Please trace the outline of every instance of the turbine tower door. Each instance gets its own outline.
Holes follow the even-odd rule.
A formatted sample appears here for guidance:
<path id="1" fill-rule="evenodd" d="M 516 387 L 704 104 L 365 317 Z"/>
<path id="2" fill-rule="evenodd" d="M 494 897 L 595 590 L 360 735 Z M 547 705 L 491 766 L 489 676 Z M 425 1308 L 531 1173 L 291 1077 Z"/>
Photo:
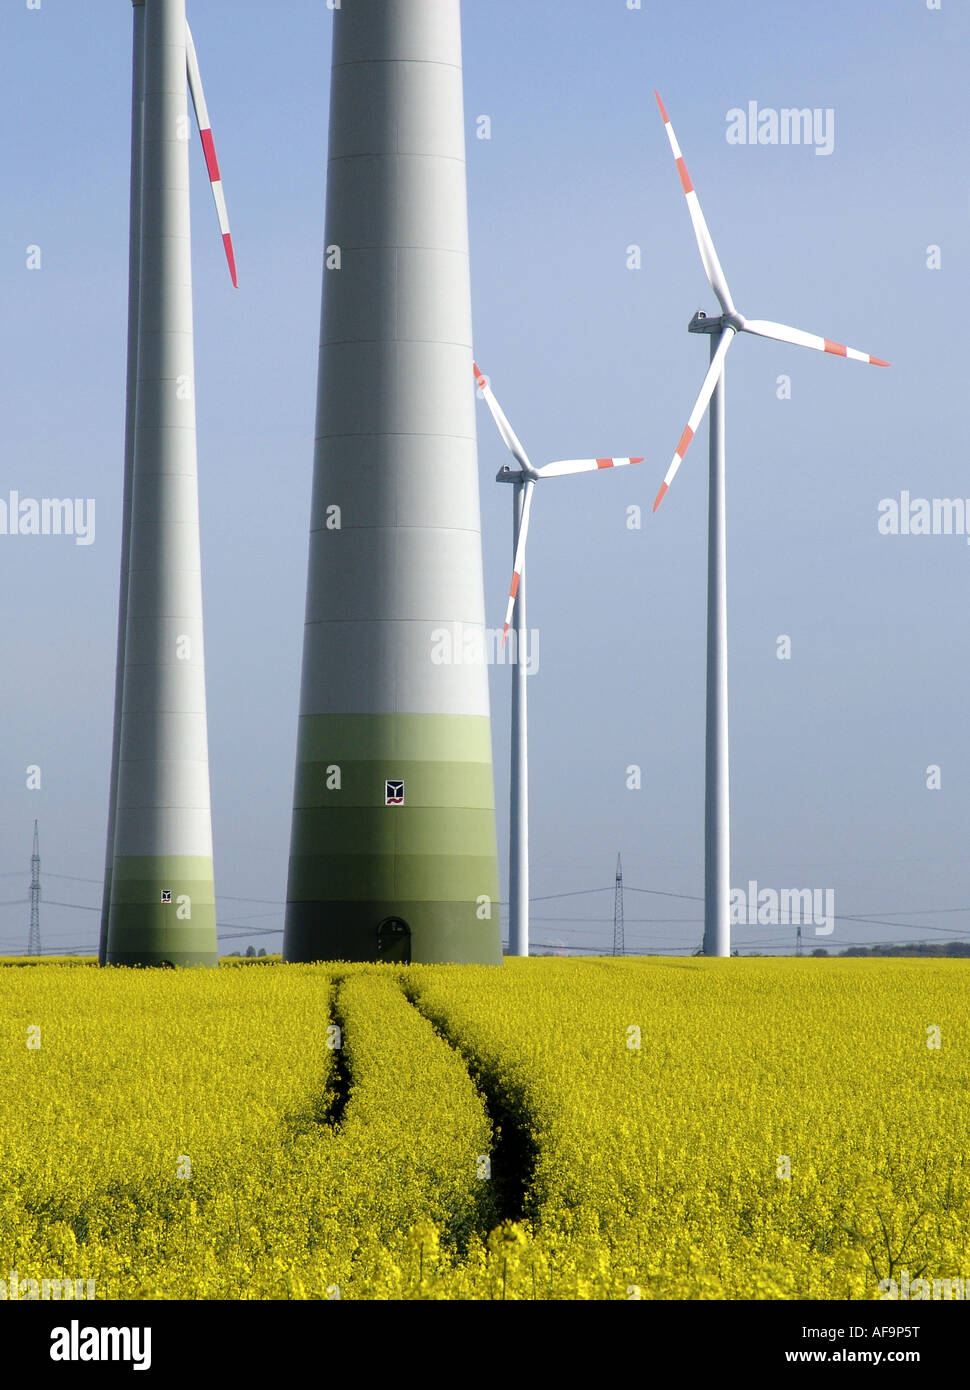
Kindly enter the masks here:
<path id="1" fill-rule="evenodd" d="M 377 930 L 377 961 L 411 964 L 411 929 L 401 918 L 390 917 L 381 922 Z"/>

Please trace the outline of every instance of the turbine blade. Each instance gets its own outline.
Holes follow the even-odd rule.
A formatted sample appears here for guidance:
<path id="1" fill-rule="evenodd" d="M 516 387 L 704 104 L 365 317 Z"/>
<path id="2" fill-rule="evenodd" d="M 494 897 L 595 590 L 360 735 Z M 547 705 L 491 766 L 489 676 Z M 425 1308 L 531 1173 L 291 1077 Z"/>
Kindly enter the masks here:
<path id="1" fill-rule="evenodd" d="M 532 498 L 536 482 L 530 478 L 526 483 L 516 545 L 513 573 L 503 632 L 503 647 L 505 646 L 512 621 L 516 599 L 525 565 L 526 544 L 531 512 Z"/>
<path id="2" fill-rule="evenodd" d="M 743 320 L 743 331 L 770 339 L 805 347 L 882 367 L 889 367 L 890 363 L 865 353 L 819 336 L 770 321 L 758 320 Z"/>
<path id="3" fill-rule="evenodd" d="M 227 260 L 233 286 L 238 288 L 237 272 L 227 209 L 196 52 L 190 29 L 186 23 L 186 55 L 189 86 L 200 134 Z"/>
<path id="4" fill-rule="evenodd" d="M 655 89 L 655 95 L 662 117 L 680 177 L 700 254 L 709 282 L 716 295 L 725 314 L 735 313 L 734 303 L 697 195 L 687 170 L 676 136 L 660 94 Z"/>
<path id="5" fill-rule="evenodd" d="M 534 471 L 526 453 L 501 407 L 495 397 L 488 380 L 478 367 L 477 363 L 473 363 L 474 371 L 477 384 L 482 393 L 503 440 L 515 459 L 526 472 L 530 473 Z"/>
<path id="6" fill-rule="evenodd" d="M 559 461 L 547 464 L 536 471 L 539 478 L 556 477 L 633 465 L 643 462 L 643 457 L 609 457 L 605 458 Z"/>
<path id="7" fill-rule="evenodd" d="M 653 510 L 655 514 L 684 458 L 711 399 L 722 371 L 725 357 L 735 335 L 735 330 L 729 327 L 724 330 L 719 346 L 711 362 L 700 392 L 669 468 L 653 505 Z"/>

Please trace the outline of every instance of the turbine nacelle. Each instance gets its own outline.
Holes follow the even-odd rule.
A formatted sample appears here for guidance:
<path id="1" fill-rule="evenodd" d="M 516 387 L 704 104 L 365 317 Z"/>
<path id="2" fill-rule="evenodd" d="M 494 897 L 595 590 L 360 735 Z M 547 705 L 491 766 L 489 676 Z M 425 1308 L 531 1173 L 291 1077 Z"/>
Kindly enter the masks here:
<path id="1" fill-rule="evenodd" d="M 742 331 L 744 319 L 738 313 L 717 315 L 708 315 L 705 311 L 698 309 L 688 324 L 688 332 L 702 334 L 712 334 L 720 332 L 726 327 L 730 326 L 736 331 Z"/>
<path id="2" fill-rule="evenodd" d="M 496 476 L 496 481 L 503 483 L 518 484 L 525 482 L 529 475 L 523 470 L 516 471 L 505 464 L 499 471 Z"/>

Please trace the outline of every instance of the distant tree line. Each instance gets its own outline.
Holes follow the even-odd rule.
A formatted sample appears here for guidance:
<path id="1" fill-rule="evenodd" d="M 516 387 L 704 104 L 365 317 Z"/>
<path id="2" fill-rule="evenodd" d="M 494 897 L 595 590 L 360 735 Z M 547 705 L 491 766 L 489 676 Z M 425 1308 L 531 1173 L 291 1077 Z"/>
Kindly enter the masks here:
<path id="1" fill-rule="evenodd" d="M 876 945 L 871 947 L 859 946 L 851 946 L 839 954 L 849 957 L 970 957 L 970 942 L 952 941 L 943 943 L 911 943 L 892 946 L 884 945 Z M 815 955 L 826 953 L 815 951 Z"/>

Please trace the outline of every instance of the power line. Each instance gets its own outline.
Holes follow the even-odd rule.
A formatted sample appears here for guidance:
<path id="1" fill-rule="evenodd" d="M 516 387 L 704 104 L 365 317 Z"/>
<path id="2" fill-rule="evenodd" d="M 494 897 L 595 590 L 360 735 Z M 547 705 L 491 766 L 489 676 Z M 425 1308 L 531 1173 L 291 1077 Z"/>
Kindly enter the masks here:
<path id="1" fill-rule="evenodd" d="M 97 952 L 96 947 L 87 944 L 81 945 L 73 945 L 67 946 L 61 945 L 45 947 L 40 953 L 41 956 L 64 955 L 76 955 L 80 956 L 89 955 L 96 956 Z"/>
<path id="2" fill-rule="evenodd" d="M 217 893 L 216 895 L 219 900 L 224 901 L 261 904 L 281 908 L 285 907 L 285 902 L 282 900 L 269 900 L 238 897 Z"/>
<path id="3" fill-rule="evenodd" d="M 534 897 L 530 897 L 530 902 L 537 902 L 548 901 L 570 897 L 589 895 L 601 892 L 605 892 L 609 891 L 609 887 L 601 887 L 588 890 L 577 890 L 569 892 L 547 895 Z"/>
<path id="4" fill-rule="evenodd" d="M 865 917 L 855 916 L 849 917 L 838 914 L 833 914 L 833 920 L 865 924 L 886 925 L 901 930 L 913 930 L 952 933 L 954 931 L 962 931 L 966 933 L 967 929 L 938 927 L 926 924 L 906 923 L 900 923 Z"/>
<path id="5" fill-rule="evenodd" d="M 552 922 L 601 923 L 608 926 L 612 918 L 570 917 L 546 916 L 531 915 L 531 920 L 537 921 Z M 669 924 L 675 923 L 696 925 L 705 919 L 694 919 L 674 918 L 670 919 L 644 918 L 625 918 L 626 923 Z"/>
<path id="6" fill-rule="evenodd" d="M 270 917 L 279 917 L 279 910 L 273 912 L 254 914 L 244 914 L 241 921 L 260 920 Z"/>
<path id="7" fill-rule="evenodd" d="M 945 936 L 948 942 L 960 942 L 970 934 L 970 927 L 956 926 L 950 927 L 888 919 L 924 915 L 955 915 L 970 912 L 970 907 L 902 910 L 892 909 L 876 917 L 859 914 L 833 914 L 833 920 L 846 925 L 885 925 L 900 933 L 927 932 Z M 625 953 L 625 925 L 664 928 L 697 927 L 703 919 L 683 918 L 625 918 L 622 896 L 622 864 L 618 855 L 613 904 L 614 949 L 618 940 L 618 929 L 622 934 L 620 954 Z M 283 934 L 283 928 L 253 928 L 246 923 L 274 916 L 273 912 L 248 914 L 241 921 L 218 924 L 217 929 L 227 940 Z M 535 916 L 533 921 L 559 925 L 569 934 L 577 934 L 575 924 L 588 930 L 590 934 L 604 935 L 610 918 Z M 776 933 L 763 939 L 736 943 L 746 948 L 790 948 L 786 929 L 798 923 L 774 923 L 765 925 L 781 929 L 782 939 Z M 530 897 L 530 903 L 540 904 L 609 892 L 609 886 Z M 631 892 L 697 903 L 705 901 L 702 896 L 637 887 L 626 884 L 626 889 Z M 655 950 L 667 953 L 695 950 L 694 946 L 661 940 L 637 946 L 638 952 L 649 953 Z M 825 947 L 846 948 L 855 945 L 892 947 L 907 944 L 897 937 L 894 941 L 878 942 L 862 940 L 825 940 Z M 264 905 L 280 912 L 284 905 L 281 901 L 217 894 L 219 902 Z M 602 947 L 575 943 L 562 947 L 552 943 L 536 943 L 540 948 L 605 953 Z M 45 899 L 52 907 L 100 913 L 99 906 Z M 101 880 L 66 874 L 47 874 L 50 878 L 101 886 Z M 33 898 L 0 901 L 0 907 L 21 907 Z M 0 878 L 19 877 L 19 871 L 11 871 Z"/>
<path id="8" fill-rule="evenodd" d="M 916 909 L 908 911 L 888 911 L 880 913 L 881 917 L 922 915 L 941 914 L 953 914 L 957 913 L 970 912 L 970 906 L 964 907 L 941 909 Z M 853 920 L 854 914 L 846 918 L 846 920 Z M 863 917 L 858 920 L 868 920 Z"/>
<path id="9" fill-rule="evenodd" d="M 668 892 L 634 887 L 628 885 L 628 891 L 633 892 L 662 896 L 691 901 L 703 902 L 704 898 L 702 896 Z"/>

